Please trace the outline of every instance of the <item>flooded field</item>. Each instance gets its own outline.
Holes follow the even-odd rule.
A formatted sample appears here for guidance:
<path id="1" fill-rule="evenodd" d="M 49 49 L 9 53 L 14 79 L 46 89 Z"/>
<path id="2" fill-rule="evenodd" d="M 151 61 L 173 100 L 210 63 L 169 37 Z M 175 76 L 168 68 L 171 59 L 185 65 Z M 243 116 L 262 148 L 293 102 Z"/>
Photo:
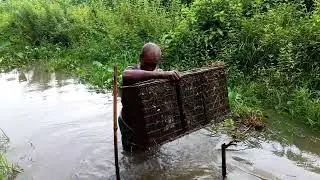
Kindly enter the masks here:
<path id="1" fill-rule="evenodd" d="M 24 170 L 16 179 L 27 180 L 99 179 L 115 179 L 113 144 L 112 94 L 99 94 L 89 89 L 75 80 L 66 77 L 58 73 L 48 73 L 35 69 L 23 72 L 13 71 L 9 73 L 0 73 L 0 126 L 6 133 L 10 140 L 6 155 L 11 162 L 19 164 Z M 320 179 L 320 138 L 281 117 L 270 115 L 270 128 L 263 138 L 253 138 L 235 147 L 230 147 L 227 152 L 228 179 Z M 220 147 L 222 143 L 227 143 L 230 139 L 225 135 L 211 137 L 209 132 L 203 129 L 162 146 L 148 153 L 133 154 L 123 152 L 120 141 L 118 142 L 120 150 L 119 154 L 120 172 L 122 179 L 221 179 L 221 154 Z M 118 109 L 121 105 L 120 100 Z"/>

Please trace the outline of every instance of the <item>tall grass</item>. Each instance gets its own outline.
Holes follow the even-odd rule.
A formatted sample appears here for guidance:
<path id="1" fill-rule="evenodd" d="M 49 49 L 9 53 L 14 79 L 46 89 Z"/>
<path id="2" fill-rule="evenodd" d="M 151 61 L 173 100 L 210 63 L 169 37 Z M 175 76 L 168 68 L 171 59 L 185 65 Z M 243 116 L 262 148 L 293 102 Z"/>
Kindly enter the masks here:
<path id="1" fill-rule="evenodd" d="M 0 37 L 0 51 L 2 67 L 7 67 L 11 68 L 23 65 L 30 61 L 35 62 L 43 61 L 48 62 L 52 70 L 60 69 L 75 72 L 85 80 L 99 87 L 108 87 L 112 78 L 111 72 L 105 71 L 111 64 L 116 63 L 120 66 L 121 71 L 129 64 L 137 63 L 139 59 L 139 55 L 143 44 L 149 41 L 159 43 L 163 35 L 175 27 L 181 18 L 179 14 L 182 5 L 177 1 L 172 1 L 164 6 L 162 0 L 149 1 L 141 0 L 137 1 L 123 0 L 119 1 L 115 4 L 108 0 L 86 1 L 70 1 L 18 0 L 11 0 L 0 3 L 0 7 L 1 17 L 3 20 L 0 25 L 1 32 Z"/>
<path id="2" fill-rule="evenodd" d="M 286 112 L 309 125 L 315 130 L 320 130 L 319 86 L 320 58 L 316 54 L 320 53 L 320 43 L 319 4 L 315 4 L 312 11 L 308 10 L 304 1 L 260 1 L 238 0 L 226 1 L 220 0 L 210 1 L 196 0 L 185 12 L 186 19 L 180 22 L 176 29 L 172 30 L 165 38 L 166 52 L 166 59 L 170 59 L 166 65 L 170 67 L 174 66 L 182 70 L 197 66 L 203 66 L 209 61 L 221 60 L 225 62 L 228 73 L 229 86 L 244 98 L 249 107 L 271 108 Z"/>
<path id="3" fill-rule="evenodd" d="M 319 132 L 320 124 L 319 126 L 320 108 L 320 102 L 319 98 L 313 98 L 318 95 L 312 94 L 312 91 L 305 87 L 297 88 L 292 92 L 284 87 L 273 87 L 267 84 L 251 82 L 235 86 L 229 89 L 229 98 L 231 106 L 233 110 L 237 116 L 248 117 L 251 113 L 252 115 L 265 116 L 262 109 L 272 109 L 282 113 L 286 113 L 294 119 L 302 122 L 309 126 L 315 132 Z"/>

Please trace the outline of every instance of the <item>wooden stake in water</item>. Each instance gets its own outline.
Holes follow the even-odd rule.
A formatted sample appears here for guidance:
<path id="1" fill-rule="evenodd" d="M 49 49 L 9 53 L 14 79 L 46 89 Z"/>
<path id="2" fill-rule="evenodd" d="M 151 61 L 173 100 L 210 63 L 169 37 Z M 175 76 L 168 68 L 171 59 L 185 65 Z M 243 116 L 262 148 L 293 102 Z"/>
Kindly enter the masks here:
<path id="1" fill-rule="evenodd" d="M 118 159 L 118 154 L 117 137 L 117 128 L 118 130 L 117 121 L 117 98 L 118 94 L 117 79 L 118 70 L 117 69 L 117 65 L 114 65 L 114 69 L 113 86 L 113 102 L 114 108 L 113 115 L 113 119 L 114 129 L 113 127 L 114 133 L 114 150 L 115 160 L 116 174 L 117 180 L 120 180 L 119 168 Z"/>
<path id="2" fill-rule="evenodd" d="M 226 150 L 229 146 L 233 145 L 235 146 L 237 145 L 233 142 L 239 142 L 236 140 L 234 140 L 232 141 L 227 144 L 223 143 L 221 146 L 222 158 L 222 176 L 224 180 L 226 177 L 227 172 L 226 167 Z"/>

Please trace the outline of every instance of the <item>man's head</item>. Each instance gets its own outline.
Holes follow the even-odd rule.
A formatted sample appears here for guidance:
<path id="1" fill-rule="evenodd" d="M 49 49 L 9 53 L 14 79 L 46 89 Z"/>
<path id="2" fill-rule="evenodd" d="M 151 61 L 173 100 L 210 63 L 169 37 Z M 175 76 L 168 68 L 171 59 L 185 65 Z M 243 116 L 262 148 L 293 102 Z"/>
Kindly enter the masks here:
<path id="1" fill-rule="evenodd" d="M 151 71 L 155 70 L 158 64 L 160 63 L 161 59 L 161 50 L 159 46 L 153 43 L 148 43 L 143 46 L 142 52 L 140 56 L 140 68 L 143 70 Z"/>

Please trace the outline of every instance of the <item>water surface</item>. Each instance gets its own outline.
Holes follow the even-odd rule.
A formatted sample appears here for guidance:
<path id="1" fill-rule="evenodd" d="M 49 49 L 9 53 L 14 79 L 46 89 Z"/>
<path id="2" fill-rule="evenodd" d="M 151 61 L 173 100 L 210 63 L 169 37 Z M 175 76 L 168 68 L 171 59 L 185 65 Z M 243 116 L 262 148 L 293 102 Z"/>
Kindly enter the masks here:
<path id="1" fill-rule="evenodd" d="M 76 179 L 115 179 L 113 143 L 112 95 L 95 93 L 73 79 L 68 78 L 58 73 L 47 73 L 37 69 L 21 72 L 0 73 L 0 126 L 10 138 L 10 144 L 7 154 L 10 161 L 19 164 L 24 170 L 17 179 L 53 180 Z M 294 133 L 302 129 L 284 120 L 280 124 L 271 123 L 275 128 L 267 132 L 267 138 L 253 138 L 246 142 L 230 148 L 227 155 L 228 179 L 320 179 L 320 139 L 308 133 L 304 136 L 298 136 Z M 221 144 L 230 141 L 229 137 L 224 135 L 212 137 L 207 130 L 203 129 L 162 146 L 150 152 L 137 154 L 124 153 L 119 140 L 119 154 L 120 172 L 123 179 L 221 179 L 221 153 L 220 148 Z M 278 117 L 271 117 L 271 122 Z M 118 110 L 121 106 L 119 100 Z"/>

